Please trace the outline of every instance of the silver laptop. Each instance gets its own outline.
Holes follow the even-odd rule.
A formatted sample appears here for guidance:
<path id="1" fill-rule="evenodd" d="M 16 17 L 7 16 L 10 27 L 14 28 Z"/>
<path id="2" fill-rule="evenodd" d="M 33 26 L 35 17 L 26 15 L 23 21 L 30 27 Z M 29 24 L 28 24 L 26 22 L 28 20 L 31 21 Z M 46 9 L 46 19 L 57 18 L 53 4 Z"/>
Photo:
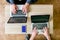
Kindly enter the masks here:
<path id="1" fill-rule="evenodd" d="M 11 13 L 12 18 L 11 16 L 7 23 L 26 23 L 27 21 L 27 13 L 22 12 L 22 10 L 18 9 L 20 10 L 17 10 L 16 14 L 13 14 L 11 11 Z"/>
<path id="2" fill-rule="evenodd" d="M 38 32 L 38 34 L 42 34 L 43 32 L 43 28 L 45 27 L 49 27 L 49 21 L 50 15 L 32 15 L 31 18 L 32 25 L 32 29 L 33 31 L 34 27 L 36 27 Z"/>

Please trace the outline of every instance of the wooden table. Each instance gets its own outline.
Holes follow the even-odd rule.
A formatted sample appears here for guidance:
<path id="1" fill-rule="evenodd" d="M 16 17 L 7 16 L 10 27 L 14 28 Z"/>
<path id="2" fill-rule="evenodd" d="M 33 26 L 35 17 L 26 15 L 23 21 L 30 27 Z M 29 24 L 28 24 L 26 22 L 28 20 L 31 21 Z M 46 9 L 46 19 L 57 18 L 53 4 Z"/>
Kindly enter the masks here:
<path id="1" fill-rule="evenodd" d="M 31 5 L 30 8 L 30 12 L 26 15 L 28 16 L 28 20 L 27 23 L 17 23 L 11 24 L 7 24 L 7 22 L 9 19 L 11 15 L 10 14 L 11 12 L 10 5 L 6 5 L 5 10 L 5 19 L 6 17 L 5 21 L 6 19 L 5 24 L 5 33 L 8 34 L 27 34 L 31 33 L 32 29 L 31 31 L 31 18 L 30 20 L 31 15 L 44 15 L 49 14 L 50 16 L 50 22 L 49 20 L 50 28 L 49 26 L 50 30 L 50 33 L 53 33 L 53 5 Z M 27 33 L 21 33 L 21 27 L 19 27 L 23 24 L 26 24 L 27 26 Z M 19 5 L 18 4 L 18 6 L 19 6 Z M 20 24 L 21 24 L 21 25 L 20 26 Z"/>

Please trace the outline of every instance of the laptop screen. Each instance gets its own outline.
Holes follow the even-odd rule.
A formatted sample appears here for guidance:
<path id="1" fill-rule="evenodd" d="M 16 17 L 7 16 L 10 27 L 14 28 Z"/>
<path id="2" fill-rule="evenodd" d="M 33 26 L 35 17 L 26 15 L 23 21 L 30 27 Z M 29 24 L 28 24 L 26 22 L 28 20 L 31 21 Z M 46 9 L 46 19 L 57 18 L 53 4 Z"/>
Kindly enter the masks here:
<path id="1" fill-rule="evenodd" d="M 31 18 L 31 22 L 34 23 L 42 23 L 50 21 L 49 20 L 50 15 L 32 15 Z"/>

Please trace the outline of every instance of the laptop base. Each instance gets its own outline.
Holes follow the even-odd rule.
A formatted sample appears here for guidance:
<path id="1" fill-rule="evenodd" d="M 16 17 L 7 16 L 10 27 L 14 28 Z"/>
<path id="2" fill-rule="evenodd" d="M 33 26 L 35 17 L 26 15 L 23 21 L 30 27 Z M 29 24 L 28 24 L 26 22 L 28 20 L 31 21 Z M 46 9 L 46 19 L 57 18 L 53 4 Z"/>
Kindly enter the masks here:
<path id="1" fill-rule="evenodd" d="M 26 23 L 27 21 L 27 17 L 10 17 L 10 18 L 7 23 Z"/>

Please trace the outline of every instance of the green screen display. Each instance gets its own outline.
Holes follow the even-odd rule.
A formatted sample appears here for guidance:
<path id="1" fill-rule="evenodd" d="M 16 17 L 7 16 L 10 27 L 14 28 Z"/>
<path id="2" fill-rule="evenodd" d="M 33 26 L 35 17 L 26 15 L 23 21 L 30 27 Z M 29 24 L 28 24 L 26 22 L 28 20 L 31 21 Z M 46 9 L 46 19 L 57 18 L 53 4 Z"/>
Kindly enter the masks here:
<path id="1" fill-rule="evenodd" d="M 31 22 L 33 23 L 37 23 L 48 22 L 49 20 L 50 15 L 32 15 L 31 18 Z"/>

